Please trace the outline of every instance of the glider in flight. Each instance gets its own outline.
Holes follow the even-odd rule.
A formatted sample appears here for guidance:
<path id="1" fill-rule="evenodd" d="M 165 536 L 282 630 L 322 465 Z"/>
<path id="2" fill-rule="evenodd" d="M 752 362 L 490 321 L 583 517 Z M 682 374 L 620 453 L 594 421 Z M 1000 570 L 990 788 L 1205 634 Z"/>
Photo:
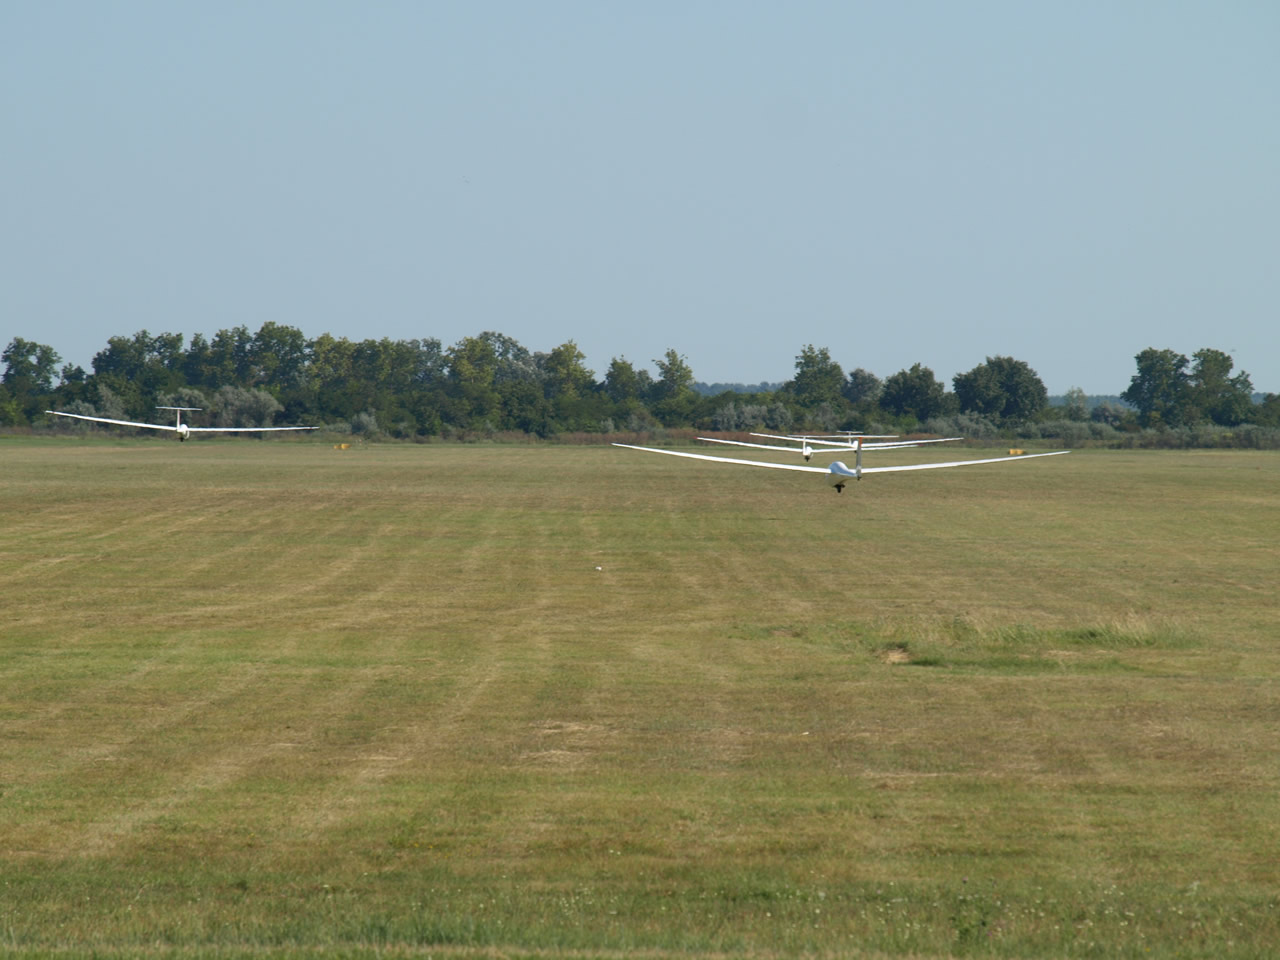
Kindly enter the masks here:
<path id="1" fill-rule="evenodd" d="M 242 427 L 226 428 L 192 426 L 181 421 L 181 414 L 185 411 L 198 411 L 203 408 L 196 408 L 158 405 L 156 409 L 175 411 L 175 421 L 173 425 L 137 422 L 97 417 L 47 410 L 47 414 L 94 422 L 158 430 L 176 433 L 180 441 L 185 441 L 194 433 L 223 433 L 312 430 L 318 428 L 309 426 L 251 427 Z"/>
<path id="2" fill-rule="evenodd" d="M 824 474 L 837 493 L 841 493 L 850 480 L 860 480 L 863 474 L 935 469 L 1014 461 L 1065 454 L 1071 451 L 1060 451 L 982 459 L 889 466 L 862 467 L 862 444 L 856 440 L 853 449 L 856 453 L 855 467 L 851 468 L 841 461 L 835 461 L 827 468 L 789 463 L 768 462 L 716 456 L 673 450 L 614 443 L 618 447 L 707 461 Z"/>

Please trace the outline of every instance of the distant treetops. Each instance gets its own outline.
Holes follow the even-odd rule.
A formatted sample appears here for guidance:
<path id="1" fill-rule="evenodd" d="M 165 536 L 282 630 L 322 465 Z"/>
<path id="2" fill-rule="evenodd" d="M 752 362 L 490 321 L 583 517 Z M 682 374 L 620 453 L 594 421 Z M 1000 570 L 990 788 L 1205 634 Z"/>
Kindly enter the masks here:
<path id="1" fill-rule="evenodd" d="M 859 366 L 846 372 L 825 347 L 805 345 L 794 359 L 794 378 L 769 390 L 698 392 L 688 359 L 672 348 L 653 360 L 653 373 L 617 356 L 598 380 L 573 340 L 545 352 L 531 351 L 503 333 L 485 332 L 445 348 L 438 339 L 352 341 L 325 334 L 310 340 L 296 328 L 269 322 L 253 333 L 243 326 L 220 330 L 213 336 L 139 332 L 130 337 L 112 337 L 92 361 L 92 373 L 65 364 L 50 346 L 15 337 L 3 351 L 4 372 L 0 384 L 0 426 L 44 425 L 46 408 L 137 421 L 161 404 L 200 407 L 223 423 L 278 414 L 286 421 L 402 437 L 508 432 L 547 436 L 568 432 L 641 432 L 662 428 L 739 429 L 868 429 L 877 423 L 895 432 L 915 430 L 938 417 L 967 417 L 999 429 L 1049 418 L 1131 420 L 1135 427 L 1174 427 L 1200 423 L 1280 425 L 1280 403 L 1274 395 L 1255 405 L 1248 374 L 1234 372 L 1231 356 L 1206 347 L 1188 358 L 1171 350 L 1146 349 L 1136 356 L 1137 372 L 1121 396 L 1133 409 L 1089 410 L 1080 390 L 1068 395 L 1068 407 L 1049 410 L 1046 387 L 1027 362 L 997 355 L 954 377 L 949 390 L 920 362 L 882 379 Z"/>

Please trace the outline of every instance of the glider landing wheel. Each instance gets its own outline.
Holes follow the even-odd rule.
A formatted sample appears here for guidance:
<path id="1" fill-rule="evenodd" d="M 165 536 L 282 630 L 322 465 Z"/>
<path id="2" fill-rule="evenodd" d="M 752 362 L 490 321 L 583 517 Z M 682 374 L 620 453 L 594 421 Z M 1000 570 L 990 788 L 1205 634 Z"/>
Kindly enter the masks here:
<path id="1" fill-rule="evenodd" d="M 835 485 L 835 489 L 838 494 L 843 492 L 845 485 L 844 483 L 840 483 Z"/>

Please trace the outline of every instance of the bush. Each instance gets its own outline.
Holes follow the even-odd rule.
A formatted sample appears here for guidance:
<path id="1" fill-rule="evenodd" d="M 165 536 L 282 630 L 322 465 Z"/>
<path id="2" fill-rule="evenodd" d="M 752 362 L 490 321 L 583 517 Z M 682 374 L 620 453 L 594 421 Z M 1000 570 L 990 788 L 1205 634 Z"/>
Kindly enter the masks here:
<path id="1" fill-rule="evenodd" d="M 61 433 L 72 433 L 81 434 L 86 433 L 93 427 L 89 422 L 65 417 L 52 417 L 48 418 L 53 429 Z M 67 403 L 63 412 L 86 416 L 97 416 L 96 411 L 92 404 L 79 400 Z"/>
<path id="2" fill-rule="evenodd" d="M 350 424 L 351 434 L 370 436 L 377 433 L 379 429 L 376 415 L 371 410 L 355 414 L 351 419 Z"/>
<path id="3" fill-rule="evenodd" d="M 1028 426 L 1018 433 L 1020 437 L 1055 440 L 1063 446 L 1074 448 L 1089 446 L 1112 446 L 1117 444 L 1125 435 L 1106 423 L 1065 419 L 1049 421 Z"/>
<path id="4" fill-rule="evenodd" d="M 1212 424 L 1198 424 L 1173 428 L 1149 429 L 1134 433 L 1117 433 L 1118 441 L 1110 445 L 1142 449 L 1280 449 L 1280 429 L 1245 424 L 1237 427 L 1228 427 Z"/>
<path id="5" fill-rule="evenodd" d="M 991 440 L 1001 435 L 1000 429 L 992 419 L 972 412 L 962 412 L 950 416 L 929 418 L 922 426 L 925 432 L 948 436 L 959 436 L 976 440 Z"/>
<path id="6" fill-rule="evenodd" d="M 157 397 L 157 405 L 200 408 L 202 410 L 209 407 L 209 401 L 203 392 L 197 389 L 188 387 L 183 387 L 170 394 L 162 394 Z"/>
<path id="7" fill-rule="evenodd" d="M 1280 428 L 1261 426 L 1250 424 L 1244 424 L 1231 431 L 1234 437 L 1234 446 L 1244 449 L 1280 449 Z"/>
<path id="8" fill-rule="evenodd" d="M 222 386 L 214 395 L 211 405 L 214 414 L 215 426 L 225 428 L 247 428 L 271 426 L 274 415 L 284 408 L 269 392 L 257 389 L 247 389 L 231 386 Z"/>

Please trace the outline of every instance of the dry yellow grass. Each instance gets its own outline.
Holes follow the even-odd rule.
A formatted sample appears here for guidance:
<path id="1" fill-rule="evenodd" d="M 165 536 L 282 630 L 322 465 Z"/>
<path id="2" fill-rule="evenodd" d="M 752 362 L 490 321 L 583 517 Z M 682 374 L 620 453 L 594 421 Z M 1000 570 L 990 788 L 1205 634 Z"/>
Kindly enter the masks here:
<path id="1" fill-rule="evenodd" d="M 5 615 L 0 648 L 0 942 L 19 955 L 65 947 L 103 954 L 441 949 L 690 955 L 907 954 L 1262 956 L 1277 937 L 1280 705 L 1274 611 L 1280 458 L 1269 454 L 1090 453 L 1007 466 L 870 478 L 838 497 L 817 480 L 594 448 L 459 446 L 334 448 L 310 443 L 60 442 L 0 444 L 0 581 Z"/>

